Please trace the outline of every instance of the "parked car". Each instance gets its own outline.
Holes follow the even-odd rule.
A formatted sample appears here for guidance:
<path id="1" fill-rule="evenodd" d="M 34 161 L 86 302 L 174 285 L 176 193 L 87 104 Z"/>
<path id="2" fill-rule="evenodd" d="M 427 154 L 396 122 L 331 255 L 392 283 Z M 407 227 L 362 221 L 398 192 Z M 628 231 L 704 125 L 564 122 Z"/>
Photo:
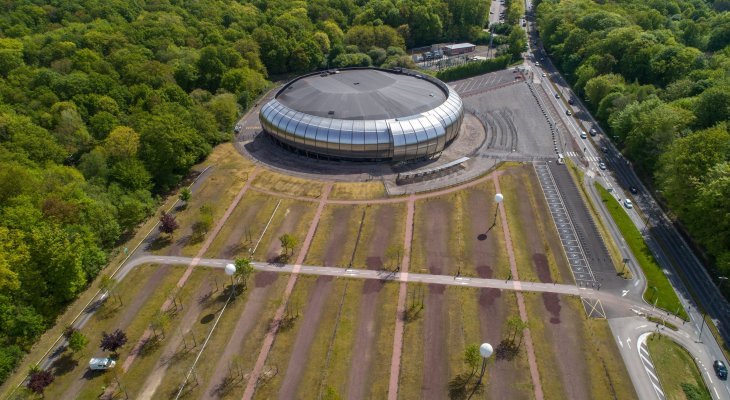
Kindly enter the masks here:
<path id="1" fill-rule="evenodd" d="M 723 362 L 723 361 L 719 360 L 715 360 L 713 364 L 713 367 L 717 376 L 722 380 L 726 380 L 728 375 L 728 371 L 727 368 Z"/>
<path id="2" fill-rule="evenodd" d="M 571 97 L 568 101 L 569 106 L 570 105 L 574 105 L 574 101 Z"/>
<path id="3" fill-rule="evenodd" d="M 591 136 L 596 136 L 597 132 L 598 131 L 594 128 L 591 128 L 589 132 Z"/>
<path id="4" fill-rule="evenodd" d="M 638 194 L 638 189 L 634 186 L 630 186 L 630 188 L 629 189 L 632 194 Z"/>
<path id="5" fill-rule="evenodd" d="M 632 201 L 628 199 L 624 199 L 624 206 L 628 209 L 632 209 L 633 207 Z"/>
<path id="6" fill-rule="evenodd" d="M 548 75 L 546 73 L 542 73 L 542 77 L 546 77 Z"/>
<path id="7" fill-rule="evenodd" d="M 605 163 L 603 162 L 599 162 L 599 168 L 602 170 L 606 170 L 606 168 L 607 168 Z"/>
<path id="8" fill-rule="evenodd" d="M 566 114 L 567 116 L 571 116 L 572 114 L 573 113 L 569 110 L 566 110 Z"/>
<path id="9" fill-rule="evenodd" d="M 608 153 L 608 148 L 606 146 L 602 146 L 601 148 L 602 152 L 607 153 Z"/>
<path id="10" fill-rule="evenodd" d="M 558 93 L 556 93 L 555 96 L 556 99 L 560 99 L 560 94 Z"/>
<path id="11" fill-rule="evenodd" d="M 110 358 L 91 358 L 89 362 L 89 368 L 92 370 L 105 370 L 113 368 L 116 364 L 116 361 Z"/>
<path id="12" fill-rule="evenodd" d="M 581 139 L 587 139 L 587 136 L 585 132 L 583 131 L 581 131 L 580 135 Z"/>

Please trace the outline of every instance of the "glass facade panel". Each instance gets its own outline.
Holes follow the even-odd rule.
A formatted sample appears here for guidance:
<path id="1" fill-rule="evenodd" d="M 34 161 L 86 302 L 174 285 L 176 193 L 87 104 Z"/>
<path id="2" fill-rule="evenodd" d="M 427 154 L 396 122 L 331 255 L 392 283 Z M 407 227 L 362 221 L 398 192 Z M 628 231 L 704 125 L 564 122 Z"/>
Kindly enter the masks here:
<path id="1" fill-rule="evenodd" d="M 314 116 L 291 109 L 275 99 L 262 106 L 259 116 L 263 129 L 283 142 L 310 152 L 336 157 L 351 158 L 389 158 L 401 160 L 427 156 L 442 151 L 446 144 L 458 135 L 464 114 L 462 101 L 456 93 L 449 88 L 449 95 L 445 102 L 434 109 L 425 112 L 421 115 L 408 118 L 381 120 L 343 120 Z"/>

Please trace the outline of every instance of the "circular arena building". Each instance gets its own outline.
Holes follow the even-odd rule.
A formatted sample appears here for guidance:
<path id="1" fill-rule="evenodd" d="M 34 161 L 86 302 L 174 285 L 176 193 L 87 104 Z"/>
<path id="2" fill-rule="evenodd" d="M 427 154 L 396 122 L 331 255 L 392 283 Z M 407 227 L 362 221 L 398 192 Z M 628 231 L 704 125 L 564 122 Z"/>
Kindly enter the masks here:
<path id="1" fill-rule="evenodd" d="M 348 68 L 304 75 L 289 82 L 267 103 L 261 108 L 259 116 L 264 131 L 284 147 L 319 158 L 347 160 L 374 161 L 386 160 L 399 161 L 429 158 L 442 152 L 457 136 L 463 119 L 463 104 L 459 95 L 440 80 L 407 69 Z"/>

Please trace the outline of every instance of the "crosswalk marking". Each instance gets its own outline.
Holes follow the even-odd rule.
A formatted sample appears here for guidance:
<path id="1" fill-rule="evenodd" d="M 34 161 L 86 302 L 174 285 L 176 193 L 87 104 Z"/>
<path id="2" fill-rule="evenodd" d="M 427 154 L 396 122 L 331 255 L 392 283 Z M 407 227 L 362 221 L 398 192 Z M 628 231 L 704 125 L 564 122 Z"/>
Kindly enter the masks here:
<path id="1" fill-rule="evenodd" d="M 577 158 L 583 158 L 579 153 L 575 152 L 566 152 L 566 153 L 568 157 Z M 601 161 L 600 157 L 590 156 L 584 158 L 588 161 L 598 162 Z"/>

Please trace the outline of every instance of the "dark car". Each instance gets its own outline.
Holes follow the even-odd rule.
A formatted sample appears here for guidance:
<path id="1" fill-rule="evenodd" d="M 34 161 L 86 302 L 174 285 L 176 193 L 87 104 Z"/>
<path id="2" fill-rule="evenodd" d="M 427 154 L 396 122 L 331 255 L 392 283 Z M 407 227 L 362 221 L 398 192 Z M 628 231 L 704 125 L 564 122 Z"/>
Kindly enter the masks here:
<path id="1" fill-rule="evenodd" d="M 717 360 L 713 362 L 713 367 L 717 376 L 722 380 L 726 380 L 727 378 L 728 372 L 727 368 L 723 362 L 719 360 Z"/>
<path id="2" fill-rule="evenodd" d="M 574 101 L 572 98 L 568 100 L 568 104 L 573 105 L 574 105 Z"/>
<path id="3" fill-rule="evenodd" d="M 572 114 L 573 113 L 569 110 L 566 110 L 566 114 L 567 116 L 571 116 Z"/>
<path id="4" fill-rule="evenodd" d="M 630 186 L 630 188 L 629 189 L 632 194 L 636 194 L 638 193 L 638 189 L 634 186 Z"/>

